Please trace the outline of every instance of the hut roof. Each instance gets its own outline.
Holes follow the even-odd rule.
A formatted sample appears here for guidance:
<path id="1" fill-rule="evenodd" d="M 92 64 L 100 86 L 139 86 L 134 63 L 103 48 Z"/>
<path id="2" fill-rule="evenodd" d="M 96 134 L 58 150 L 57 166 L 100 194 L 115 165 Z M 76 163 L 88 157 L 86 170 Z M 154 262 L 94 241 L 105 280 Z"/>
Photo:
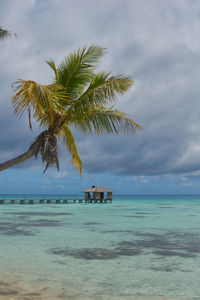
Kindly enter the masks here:
<path id="1" fill-rule="evenodd" d="M 87 193 L 92 192 L 114 192 L 114 191 L 107 188 L 103 186 L 94 186 L 90 188 L 82 191 L 82 192 L 86 193 L 89 192 Z"/>

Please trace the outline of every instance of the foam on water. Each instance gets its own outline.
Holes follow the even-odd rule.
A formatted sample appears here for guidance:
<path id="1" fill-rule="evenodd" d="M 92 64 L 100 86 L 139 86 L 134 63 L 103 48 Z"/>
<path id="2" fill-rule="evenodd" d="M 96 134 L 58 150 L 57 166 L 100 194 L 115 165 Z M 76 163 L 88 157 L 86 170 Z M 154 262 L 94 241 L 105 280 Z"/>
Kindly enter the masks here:
<path id="1" fill-rule="evenodd" d="M 0 260 L 1 264 L 0 273 L 0 297 L 16 299 L 66 299 L 83 300 L 90 299 L 119 300 L 123 299 L 128 300 L 156 299 L 160 300 L 173 299 L 200 299 L 199 279 L 200 269 L 200 197 L 186 196 L 177 197 L 139 196 L 122 196 L 116 198 L 112 204 L 104 204 L 28 205 L 0 205 Z"/>

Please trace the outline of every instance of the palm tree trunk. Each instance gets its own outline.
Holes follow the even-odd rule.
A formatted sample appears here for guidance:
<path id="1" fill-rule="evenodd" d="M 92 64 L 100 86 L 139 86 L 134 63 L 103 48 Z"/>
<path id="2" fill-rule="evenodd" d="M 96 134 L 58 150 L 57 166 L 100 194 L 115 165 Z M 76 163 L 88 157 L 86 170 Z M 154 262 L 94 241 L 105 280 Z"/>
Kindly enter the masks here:
<path id="1" fill-rule="evenodd" d="M 31 158 L 34 154 L 34 153 L 33 149 L 29 148 L 29 150 L 24 153 L 23 154 L 16 157 L 12 159 L 0 164 L 0 172 L 8 168 L 12 167 L 25 161 Z"/>
<path id="2" fill-rule="evenodd" d="M 57 139 L 55 135 L 49 130 L 44 130 L 40 135 L 36 137 L 35 141 L 34 141 L 26 152 L 16 157 L 1 164 L 0 165 L 0 172 L 6 169 L 22 163 L 27 160 L 34 156 L 35 156 L 36 159 L 39 153 L 40 154 L 42 158 L 42 162 L 44 163 L 45 161 L 46 165 L 44 172 L 46 171 L 48 167 L 52 165 L 56 165 L 56 166 L 59 171 L 59 164 L 57 152 Z"/>

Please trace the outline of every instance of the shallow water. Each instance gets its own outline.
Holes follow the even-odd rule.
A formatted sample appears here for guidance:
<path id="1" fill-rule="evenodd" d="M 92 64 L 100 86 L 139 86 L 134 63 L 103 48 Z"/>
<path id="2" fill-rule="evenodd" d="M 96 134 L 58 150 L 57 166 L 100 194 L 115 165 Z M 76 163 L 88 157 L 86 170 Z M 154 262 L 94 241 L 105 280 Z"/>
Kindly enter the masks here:
<path id="1" fill-rule="evenodd" d="M 175 299 L 187 300 L 200 299 L 199 277 L 200 271 L 200 196 L 119 196 L 114 199 L 112 204 L 57 204 L 11 205 L 0 205 L 0 299 L 65 299 L 84 300 L 89 299 L 119 300 L 123 299 L 128 300 L 156 299 L 160 300 Z M 31 200 L 34 196 L 29 196 Z"/>

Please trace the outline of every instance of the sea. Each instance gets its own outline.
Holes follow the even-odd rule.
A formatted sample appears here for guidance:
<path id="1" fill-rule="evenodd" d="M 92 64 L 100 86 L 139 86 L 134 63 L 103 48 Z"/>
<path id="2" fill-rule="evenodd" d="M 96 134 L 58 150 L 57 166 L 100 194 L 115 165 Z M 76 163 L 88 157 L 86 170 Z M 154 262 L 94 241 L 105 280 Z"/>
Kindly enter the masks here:
<path id="1" fill-rule="evenodd" d="M 184 300 L 200 299 L 200 195 L 115 195 L 112 203 L 96 203 L 56 204 L 54 199 L 78 199 L 81 195 L 0 195 L 0 199 L 6 199 L 5 204 L 0 204 L 0 299 L 25 300 L 54 300 L 58 299 L 73 300 Z M 11 199 L 23 199 L 27 200 L 52 199 L 52 204 L 27 204 L 23 205 L 15 204 L 8 204 Z"/>

